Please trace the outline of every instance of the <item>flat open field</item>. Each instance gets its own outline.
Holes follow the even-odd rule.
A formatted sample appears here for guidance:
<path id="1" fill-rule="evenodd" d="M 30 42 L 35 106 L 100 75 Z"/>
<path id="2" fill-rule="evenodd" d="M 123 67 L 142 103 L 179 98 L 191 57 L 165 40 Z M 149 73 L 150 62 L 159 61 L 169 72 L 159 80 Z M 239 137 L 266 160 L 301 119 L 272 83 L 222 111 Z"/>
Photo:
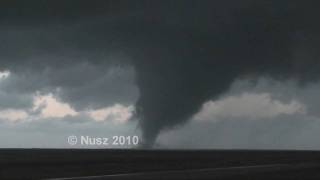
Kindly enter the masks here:
<path id="1" fill-rule="evenodd" d="M 231 167 L 264 165 L 285 164 L 308 163 L 316 163 L 320 162 L 320 152 L 316 151 L 258 151 L 236 150 L 190 151 L 170 150 L 70 150 L 48 149 L 4 149 L 0 151 L 0 179 L 33 179 L 48 178 L 71 177 L 104 175 L 120 173 L 157 172 L 171 170 L 193 170 Z"/>

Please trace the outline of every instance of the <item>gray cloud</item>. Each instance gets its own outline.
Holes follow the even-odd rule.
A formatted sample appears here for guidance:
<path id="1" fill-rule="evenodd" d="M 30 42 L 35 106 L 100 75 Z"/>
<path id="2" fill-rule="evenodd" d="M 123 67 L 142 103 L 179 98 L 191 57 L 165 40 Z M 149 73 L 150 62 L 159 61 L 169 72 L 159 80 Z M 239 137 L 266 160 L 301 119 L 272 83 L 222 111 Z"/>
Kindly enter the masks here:
<path id="1" fill-rule="evenodd" d="M 314 118 L 299 116 L 283 116 L 270 120 L 270 119 L 255 121 L 243 119 L 229 119 L 217 122 L 191 122 L 180 128 L 171 131 L 163 132 L 159 137 L 157 141 L 160 148 L 169 148 L 178 149 L 182 148 L 193 149 L 196 147 L 198 149 L 273 149 L 311 149 L 315 150 L 320 148 L 320 144 L 317 137 L 319 136 L 320 124 L 319 118 Z"/>
<path id="2" fill-rule="evenodd" d="M 9 108 L 16 109 L 21 109 L 28 108 L 32 106 L 32 98 L 31 96 L 27 94 L 23 94 L 11 93 L 4 92 L 0 90 L 0 110 L 7 109 L 11 109 Z"/>
<path id="3" fill-rule="evenodd" d="M 236 107 L 224 106 L 223 113 L 230 112 L 227 116 L 218 116 L 212 110 L 211 115 L 202 116 L 203 120 L 197 119 L 193 119 L 185 125 L 176 127 L 172 130 L 168 130 L 161 133 L 156 142 L 159 148 L 186 148 L 191 149 L 195 148 L 214 149 L 304 149 L 315 150 L 320 148 L 320 144 L 318 140 L 320 125 L 319 106 L 315 106 L 319 101 L 317 94 L 320 90 L 319 83 L 302 88 L 294 81 L 288 81 L 284 83 L 281 81 L 277 81 L 270 79 L 262 78 L 253 83 L 252 80 L 239 80 L 234 83 L 226 94 L 222 96 L 218 102 L 222 102 L 231 97 L 242 97 L 241 94 L 245 93 L 255 95 L 269 93 L 271 97 L 283 103 L 289 103 L 294 100 L 304 105 L 306 109 L 305 113 L 282 114 L 272 117 L 263 117 L 264 113 L 256 115 L 258 109 L 252 109 L 252 111 L 247 111 L 244 113 L 253 116 L 250 118 L 243 116 L 243 107 L 239 106 Z M 252 104 L 245 103 L 244 106 L 251 106 Z M 259 108 L 259 105 L 255 105 L 255 108 Z M 270 111 L 270 109 L 265 109 L 265 111 Z M 257 102 L 253 101 L 253 104 Z"/>
<path id="4" fill-rule="evenodd" d="M 32 105 L 33 95 L 38 91 L 43 94 L 50 93 L 56 94 L 58 97 L 67 102 L 77 109 L 100 108 L 112 105 L 115 103 L 131 104 L 135 102 L 139 94 L 137 88 L 134 83 L 134 70 L 129 67 L 115 67 L 109 68 L 96 66 L 86 62 L 79 62 L 67 67 L 61 68 L 54 68 L 49 66 L 44 69 L 35 71 L 26 69 L 21 72 L 12 72 L 10 76 L 5 81 L 1 82 L 0 88 L 3 92 L 3 99 L 2 103 L 8 107 L 15 108 L 20 108 L 13 103 L 24 105 Z M 20 98 L 25 97 L 25 99 Z"/>
<path id="5" fill-rule="evenodd" d="M 239 95 L 244 92 L 253 93 L 269 93 L 272 97 L 281 101 L 285 103 L 289 103 L 290 101 L 295 100 L 307 106 L 307 110 L 309 115 L 320 117 L 319 110 L 320 104 L 320 98 L 319 94 L 320 90 L 320 85 L 319 81 L 313 83 L 303 87 L 299 86 L 299 82 L 294 79 L 289 80 L 285 81 L 278 81 L 271 79 L 267 77 L 263 77 L 258 79 L 252 80 L 254 79 L 244 79 L 235 81 L 232 85 L 228 92 L 229 95 Z"/>

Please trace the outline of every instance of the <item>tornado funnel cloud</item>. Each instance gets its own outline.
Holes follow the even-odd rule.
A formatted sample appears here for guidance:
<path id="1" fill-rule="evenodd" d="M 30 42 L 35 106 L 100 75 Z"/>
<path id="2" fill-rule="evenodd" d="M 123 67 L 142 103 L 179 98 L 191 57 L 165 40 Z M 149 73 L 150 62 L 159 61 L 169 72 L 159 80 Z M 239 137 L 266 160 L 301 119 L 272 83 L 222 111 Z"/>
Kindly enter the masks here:
<path id="1" fill-rule="evenodd" d="M 166 18 L 162 19 L 160 14 L 157 23 L 144 29 L 139 41 L 143 40 L 143 45 L 138 48 L 132 62 L 136 70 L 136 82 L 140 92 L 140 97 L 136 105 L 139 122 L 146 145 L 151 147 L 158 135 L 162 131 L 176 127 L 185 123 L 199 110 L 206 101 L 215 99 L 227 91 L 235 80 L 246 77 L 255 78 L 266 76 L 281 81 L 294 79 L 302 85 L 318 80 L 320 73 L 320 50 L 320 31 L 315 30 L 320 26 L 313 23 L 317 21 L 313 13 L 319 14 L 311 5 L 295 3 L 297 9 L 291 9 L 286 5 L 278 5 L 275 1 L 271 1 L 274 6 L 269 6 L 249 1 L 241 10 L 222 3 L 213 5 L 208 2 L 207 7 L 214 7 L 213 12 L 203 6 L 197 11 L 202 20 L 196 21 L 197 13 L 193 12 L 192 16 L 186 14 L 174 16 L 181 20 L 169 25 Z"/>

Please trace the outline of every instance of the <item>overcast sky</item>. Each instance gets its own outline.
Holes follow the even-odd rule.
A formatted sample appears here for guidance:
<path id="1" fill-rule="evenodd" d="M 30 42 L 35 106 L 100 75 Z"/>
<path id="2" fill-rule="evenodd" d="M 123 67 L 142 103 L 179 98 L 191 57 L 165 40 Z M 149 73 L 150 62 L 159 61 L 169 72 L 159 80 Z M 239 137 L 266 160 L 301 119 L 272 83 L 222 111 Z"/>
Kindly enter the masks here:
<path id="1" fill-rule="evenodd" d="M 138 3 L 131 1 L 74 1 L 63 2 L 47 1 L 37 1 L 0 3 L 0 148 L 128 148 L 110 146 L 106 147 L 70 146 L 67 141 L 69 135 L 98 137 L 125 136 L 140 136 L 142 148 L 166 148 L 259 149 L 320 149 L 320 142 L 317 138 L 320 134 L 320 50 L 320 28 L 317 22 L 319 16 L 318 9 L 311 4 L 298 1 L 275 1 L 257 2 L 253 0 L 233 1 L 227 2 L 186 0 L 184 1 L 142 1 Z"/>

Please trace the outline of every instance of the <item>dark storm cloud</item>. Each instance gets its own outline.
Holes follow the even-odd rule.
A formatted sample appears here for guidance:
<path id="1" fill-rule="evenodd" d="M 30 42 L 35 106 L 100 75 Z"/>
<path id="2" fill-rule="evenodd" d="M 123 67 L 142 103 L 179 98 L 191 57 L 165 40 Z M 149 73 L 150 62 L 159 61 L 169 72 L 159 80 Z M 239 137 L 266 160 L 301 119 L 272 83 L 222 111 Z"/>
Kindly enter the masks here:
<path id="1" fill-rule="evenodd" d="M 137 84 L 140 91 L 140 97 L 137 103 L 137 114 L 140 118 L 140 125 L 143 131 L 147 144 L 151 144 L 161 130 L 186 122 L 189 117 L 198 111 L 203 103 L 207 100 L 216 98 L 227 90 L 234 80 L 243 77 L 269 76 L 281 80 L 293 78 L 304 84 L 318 79 L 320 66 L 318 49 L 320 36 L 318 19 L 319 15 L 318 11 L 313 4 L 299 1 L 258 1 L 245 0 L 241 1 L 145 1 L 140 3 L 131 1 L 105 1 L 101 3 L 80 1 L 69 1 L 65 3 L 56 3 L 45 1 L 19 4 L 16 12 L 8 10 L 12 3 L 1 6 L 2 26 L 6 27 L 1 36 L 1 50 L 2 56 L 1 61 L 8 67 L 15 67 L 37 69 L 41 69 L 45 66 L 55 66 L 59 68 L 71 66 L 83 58 L 99 66 L 110 64 L 105 57 L 115 52 L 126 55 L 126 61 L 135 67 Z M 45 57 L 56 57 L 55 60 L 43 58 L 35 61 L 35 55 Z M 9 28 L 21 29 L 17 34 Z M 111 65 L 120 61 L 113 59 Z M 29 25 L 35 28 L 30 31 Z"/>
<path id="2" fill-rule="evenodd" d="M 211 12 L 201 7 L 203 11 L 190 9 L 189 13 L 194 15 L 186 25 L 177 23 L 174 27 L 151 33 L 152 37 L 149 43 L 151 47 L 144 49 L 136 62 L 138 85 L 140 89 L 141 96 L 137 104 L 137 108 L 142 118 L 140 122 L 148 142 L 153 142 L 159 131 L 178 125 L 184 122 L 200 109 L 202 104 L 207 100 L 216 98 L 227 90 L 235 79 L 247 77 L 270 76 L 279 80 L 290 79 L 298 80 L 302 85 L 319 77 L 319 34 L 317 30 L 315 9 L 302 3 L 282 4 L 268 1 L 268 3 L 251 3 L 244 6 L 234 7 L 225 6 L 218 3 L 211 5 Z M 206 14 L 205 18 L 200 16 Z M 224 10 L 219 12 L 220 8 Z"/>
<path id="3" fill-rule="evenodd" d="M 44 95 L 52 93 L 62 100 L 62 102 L 68 102 L 75 110 L 94 109 L 101 108 L 114 105 L 116 103 L 127 104 L 131 104 L 135 102 L 139 94 L 134 82 L 134 72 L 133 68 L 127 67 L 112 67 L 105 66 L 99 67 L 88 62 L 84 61 L 85 62 L 76 62 L 71 65 L 62 68 L 48 67 L 44 69 L 25 69 L 22 71 L 13 72 L 5 81 L 1 82 L 0 89 L 0 100 L 1 98 L 0 109 L 2 104 L 4 107 L 17 109 L 22 108 L 32 108 L 33 97 L 36 93 L 40 93 Z"/>
<path id="4" fill-rule="evenodd" d="M 191 121 L 184 126 L 167 131 L 162 132 L 156 142 L 160 148 L 195 148 L 193 147 L 208 149 L 281 149 L 308 149 L 312 150 L 319 149 L 320 144 L 317 139 L 319 131 L 319 90 L 319 82 L 307 86 L 303 88 L 299 88 L 296 81 L 275 81 L 271 79 L 259 78 L 255 84 L 250 80 L 239 80 L 232 84 L 231 89 L 216 101 L 214 101 L 216 106 L 212 109 L 210 116 L 202 116 L 202 119 L 196 119 L 193 117 Z M 265 115 L 273 110 L 266 106 L 262 107 L 258 104 L 269 104 L 272 102 L 265 99 L 260 99 L 255 102 L 248 99 L 242 102 L 230 101 L 230 97 L 243 97 L 243 93 L 253 95 L 261 95 L 265 93 L 270 94 L 271 99 L 278 101 L 277 105 L 282 104 L 282 108 L 274 109 L 279 112 L 285 106 L 290 106 L 290 102 L 295 101 L 304 107 L 306 111 L 298 111 L 287 114 L 279 114 L 271 118 Z M 221 105 L 220 101 L 228 102 L 230 106 L 224 106 L 217 111 L 217 106 Z M 252 115 L 256 114 L 255 118 L 245 117 L 245 110 Z M 278 106 L 274 103 L 272 107 Z M 251 109 L 246 109 L 249 105 Z M 203 114 L 203 107 L 201 111 Z"/>
<path id="5" fill-rule="evenodd" d="M 26 94 L 6 93 L 8 92 L 6 92 L 0 91 L 0 110 L 7 109 L 11 108 L 16 109 L 30 108 L 32 105 L 32 98 Z"/>

